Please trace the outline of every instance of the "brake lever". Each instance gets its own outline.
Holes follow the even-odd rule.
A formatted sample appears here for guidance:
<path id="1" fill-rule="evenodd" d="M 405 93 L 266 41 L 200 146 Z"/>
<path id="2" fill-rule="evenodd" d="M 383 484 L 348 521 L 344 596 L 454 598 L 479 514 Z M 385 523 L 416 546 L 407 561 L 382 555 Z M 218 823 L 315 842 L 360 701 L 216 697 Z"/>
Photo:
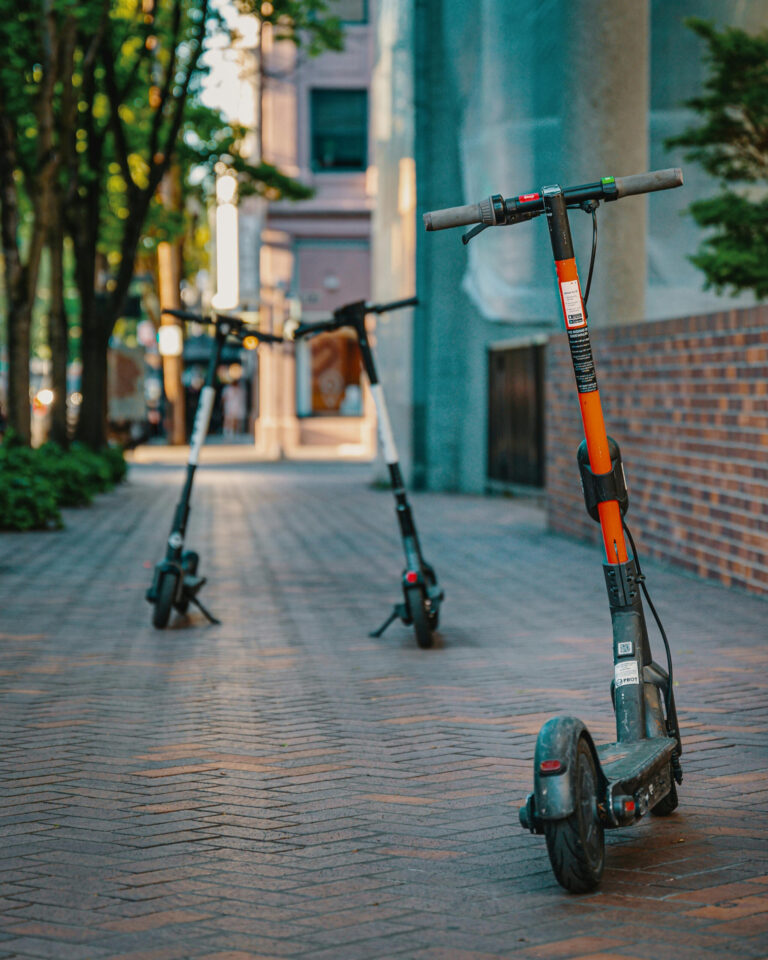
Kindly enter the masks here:
<path id="1" fill-rule="evenodd" d="M 489 226 L 488 224 L 478 224 L 471 230 L 462 236 L 462 243 L 466 245 L 475 237 Z"/>

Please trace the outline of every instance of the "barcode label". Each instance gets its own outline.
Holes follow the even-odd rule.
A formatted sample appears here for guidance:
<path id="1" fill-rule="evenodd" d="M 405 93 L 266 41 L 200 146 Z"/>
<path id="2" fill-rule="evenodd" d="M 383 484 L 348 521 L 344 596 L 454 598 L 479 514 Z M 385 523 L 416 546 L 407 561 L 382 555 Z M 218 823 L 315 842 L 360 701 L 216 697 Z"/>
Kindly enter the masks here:
<path id="1" fill-rule="evenodd" d="M 569 329 L 585 326 L 586 324 L 578 281 L 577 280 L 560 282 L 566 328 Z"/>

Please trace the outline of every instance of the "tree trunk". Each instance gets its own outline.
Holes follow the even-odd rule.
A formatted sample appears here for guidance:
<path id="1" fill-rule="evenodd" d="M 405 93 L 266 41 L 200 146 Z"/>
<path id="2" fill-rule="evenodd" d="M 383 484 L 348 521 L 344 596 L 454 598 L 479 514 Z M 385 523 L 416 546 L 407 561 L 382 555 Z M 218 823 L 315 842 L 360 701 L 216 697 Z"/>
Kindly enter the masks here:
<path id="1" fill-rule="evenodd" d="M 0 121 L 0 230 L 2 237 L 2 246 L 7 307 L 8 367 L 7 413 L 8 425 L 24 443 L 29 444 L 31 435 L 29 384 L 31 306 L 24 294 L 27 287 L 25 270 L 22 264 L 18 240 L 20 227 L 18 191 L 15 177 L 17 161 L 15 132 L 7 117 L 1 116 Z"/>
<path id="2" fill-rule="evenodd" d="M 68 446 L 67 410 L 68 324 L 64 301 L 63 232 L 57 199 L 53 209 L 49 237 L 51 298 L 49 320 L 49 341 L 52 357 L 52 378 L 53 400 L 50 439 L 62 446 Z"/>
<path id="3" fill-rule="evenodd" d="M 167 440 L 174 445 L 183 445 L 186 441 L 186 396 L 182 379 L 183 371 L 183 356 L 163 356 L 163 377 L 166 401 Z M 183 268 L 182 241 L 178 239 L 158 244 L 157 257 L 158 292 L 161 308 L 180 309 L 182 305 L 180 295 Z M 166 174 L 158 191 L 167 210 L 180 211 L 182 206 L 178 167 L 174 165 Z M 179 325 L 183 332 L 183 322 L 162 314 L 160 320 L 161 325 Z"/>
<path id="4" fill-rule="evenodd" d="M 9 300 L 7 327 L 8 349 L 8 424 L 25 444 L 29 445 L 31 436 L 30 387 L 30 341 L 31 307 L 25 298 L 19 299 L 12 290 Z"/>
<path id="5" fill-rule="evenodd" d="M 81 320 L 82 334 L 81 346 L 82 372 L 81 391 L 83 398 L 80 408 L 77 430 L 77 439 L 93 449 L 100 449 L 108 444 L 108 397 L 107 352 L 109 334 L 105 334 L 105 323 L 98 304 L 92 301 L 88 313 L 84 308 Z"/>

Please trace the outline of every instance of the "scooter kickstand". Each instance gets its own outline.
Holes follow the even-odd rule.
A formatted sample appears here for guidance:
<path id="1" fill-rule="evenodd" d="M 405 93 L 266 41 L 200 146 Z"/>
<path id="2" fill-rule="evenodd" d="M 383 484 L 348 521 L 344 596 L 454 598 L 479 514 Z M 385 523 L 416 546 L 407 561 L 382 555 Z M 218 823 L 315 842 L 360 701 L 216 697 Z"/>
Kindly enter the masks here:
<path id="1" fill-rule="evenodd" d="M 211 624 L 220 625 L 221 621 L 214 616 L 212 614 L 202 603 L 196 595 L 189 596 L 189 601 L 197 606 Z"/>
<path id="2" fill-rule="evenodd" d="M 369 636 L 373 638 L 380 638 L 392 622 L 399 617 L 402 619 L 404 614 L 404 604 L 395 604 L 391 612 L 388 617 L 378 629 L 369 633 Z"/>

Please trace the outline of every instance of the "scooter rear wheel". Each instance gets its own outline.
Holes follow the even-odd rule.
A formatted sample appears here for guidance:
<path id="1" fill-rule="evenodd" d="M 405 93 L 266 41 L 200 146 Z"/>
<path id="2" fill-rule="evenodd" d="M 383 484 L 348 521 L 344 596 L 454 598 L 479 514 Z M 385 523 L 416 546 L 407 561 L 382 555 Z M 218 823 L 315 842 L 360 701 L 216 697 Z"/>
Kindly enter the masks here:
<path id="1" fill-rule="evenodd" d="M 601 880 L 605 859 L 604 829 L 597 810 L 598 799 L 597 794 L 598 782 L 594 759 L 589 745 L 582 735 L 578 744 L 573 782 L 575 810 L 569 817 L 559 820 L 545 821 L 545 835 L 550 862 L 556 878 L 563 887 L 573 893 L 584 893 L 595 889 Z"/>
<path id="2" fill-rule="evenodd" d="M 156 593 L 156 598 L 153 609 L 152 620 L 153 626 L 158 629 L 164 629 L 168 624 L 173 604 L 176 588 L 176 579 L 174 575 L 166 572 L 160 575 Z"/>
<path id="3" fill-rule="evenodd" d="M 426 611 L 424 597 L 419 587 L 411 587 L 406 592 L 406 600 L 409 613 L 412 620 L 418 646 L 425 649 L 433 647 L 433 634 L 428 615 Z"/>

